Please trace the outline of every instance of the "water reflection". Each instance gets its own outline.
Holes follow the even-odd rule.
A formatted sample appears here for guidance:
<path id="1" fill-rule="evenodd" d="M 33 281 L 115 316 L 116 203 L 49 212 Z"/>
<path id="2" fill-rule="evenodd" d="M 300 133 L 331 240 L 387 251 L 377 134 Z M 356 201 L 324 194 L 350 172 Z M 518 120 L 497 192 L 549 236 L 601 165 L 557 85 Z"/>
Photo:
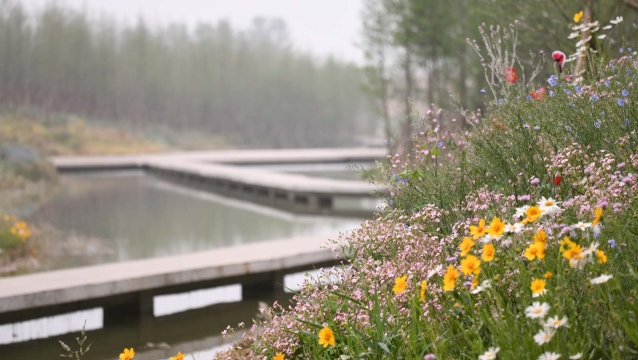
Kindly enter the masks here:
<path id="1" fill-rule="evenodd" d="M 50 269 L 164 256 L 248 243 L 301 236 L 335 236 L 338 232 L 353 228 L 359 224 L 359 220 L 313 216 L 299 216 L 281 211 L 171 184 L 140 172 L 126 172 L 115 175 L 95 174 L 72 175 L 63 177 L 63 187 L 55 197 L 31 216 L 33 222 L 50 224 L 66 233 L 66 238 L 73 240 L 75 245 L 72 251 L 64 251 L 59 259 L 48 265 Z"/>

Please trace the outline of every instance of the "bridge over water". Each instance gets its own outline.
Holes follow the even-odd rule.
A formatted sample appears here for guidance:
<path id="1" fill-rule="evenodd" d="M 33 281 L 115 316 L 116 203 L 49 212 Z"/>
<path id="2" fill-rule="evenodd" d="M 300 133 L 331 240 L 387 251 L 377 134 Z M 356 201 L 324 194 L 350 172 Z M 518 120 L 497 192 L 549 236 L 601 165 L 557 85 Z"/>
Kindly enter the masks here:
<path id="1" fill-rule="evenodd" d="M 340 261 L 332 251 L 321 248 L 328 239 L 321 237 L 304 237 L 255 243 L 188 254 L 52 271 L 0 279 L 0 322 L 15 321 L 26 316 L 30 318 L 95 307 L 104 307 L 104 317 L 108 318 L 111 311 L 118 312 L 153 313 L 154 297 L 233 284 L 241 284 L 242 299 L 258 299 L 263 293 L 282 292 L 285 274 L 334 265 Z M 198 188 L 295 212 L 321 214 L 369 215 L 372 209 L 363 210 L 343 206 L 350 200 L 361 200 L 375 204 L 369 193 L 376 188 L 364 182 L 318 178 L 245 167 L 240 165 L 364 162 L 370 162 L 384 158 L 387 153 L 382 149 L 320 149 L 316 150 L 262 150 L 191 152 L 155 155 L 79 157 L 60 157 L 52 159 L 54 164 L 61 172 L 142 169 L 154 174 Z"/>

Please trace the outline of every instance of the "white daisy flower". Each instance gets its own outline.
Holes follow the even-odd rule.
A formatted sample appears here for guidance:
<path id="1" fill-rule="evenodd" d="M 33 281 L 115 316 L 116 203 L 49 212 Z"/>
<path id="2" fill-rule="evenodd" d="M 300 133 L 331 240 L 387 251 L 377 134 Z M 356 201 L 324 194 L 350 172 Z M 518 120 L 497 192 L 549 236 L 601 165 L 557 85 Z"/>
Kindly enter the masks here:
<path id="1" fill-rule="evenodd" d="M 603 34 L 596 37 L 599 39 L 604 39 L 608 36 L 606 34 Z"/>
<path id="2" fill-rule="evenodd" d="M 496 347 L 490 347 L 487 352 L 486 352 L 482 355 L 480 355 L 478 359 L 481 360 L 492 360 L 496 359 L 497 355 L 496 355 L 500 350 L 500 348 Z"/>
<path id="3" fill-rule="evenodd" d="M 546 352 L 539 356 L 538 360 L 556 360 L 560 358 L 561 356 L 561 355 L 556 353 L 550 352 Z"/>
<path id="4" fill-rule="evenodd" d="M 545 303 L 545 302 L 541 304 L 540 302 L 533 302 L 531 306 L 530 306 L 525 309 L 526 317 L 531 318 L 539 318 L 541 319 L 545 317 L 550 308 L 549 304 Z"/>
<path id="5" fill-rule="evenodd" d="M 581 359 L 581 358 L 583 354 L 582 353 L 578 353 L 576 354 L 575 354 L 569 357 L 569 359 L 576 360 Z"/>
<path id="6" fill-rule="evenodd" d="M 537 293 L 533 293 L 532 296 L 532 297 L 537 298 L 535 297 L 539 297 L 546 294 L 547 293 L 547 289 L 545 289 L 541 290 L 541 291 Z"/>
<path id="7" fill-rule="evenodd" d="M 591 278 L 590 283 L 594 285 L 606 283 L 608 281 L 613 278 L 613 275 L 606 275 L 604 274 L 600 276 L 592 279 Z"/>
<path id="8" fill-rule="evenodd" d="M 526 212 L 529 207 L 530 206 L 525 205 L 525 206 L 517 208 L 513 217 L 516 219 L 519 219 L 526 216 Z"/>
<path id="9" fill-rule="evenodd" d="M 598 242 L 593 242 L 590 246 L 583 251 L 581 255 L 584 257 L 587 256 L 594 254 L 600 245 Z"/>
<path id="10" fill-rule="evenodd" d="M 562 319 L 557 316 L 547 318 L 547 322 L 545 324 L 546 327 L 550 327 L 556 329 L 563 326 L 568 326 L 567 324 L 568 318 L 564 315 Z"/>
<path id="11" fill-rule="evenodd" d="M 569 34 L 571 35 L 568 36 L 568 39 L 573 39 L 579 36 L 579 32 L 575 31 L 577 32 L 573 32 Z"/>
<path id="12" fill-rule="evenodd" d="M 441 271 L 443 267 L 442 265 L 438 265 L 433 269 L 429 271 L 426 278 L 428 279 L 437 274 Z"/>
<path id="13" fill-rule="evenodd" d="M 519 233 L 523 230 L 524 226 L 524 225 L 520 223 L 516 223 L 510 224 L 509 223 L 505 225 L 504 233 Z"/>
<path id="14" fill-rule="evenodd" d="M 608 26 L 605 26 L 601 29 L 605 30 L 608 30 L 612 28 L 612 25 L 606 25 Z"/>
<path id="15" fill-rule="evenodd" d="M 589 223 L 578 222 L 578 223 L 571 226 L 571 228 L 575 229 L 579 229 L 584 231 L 585 230 L 592 227 L 592 225 L 593 224 Z"/>
<path id="16" fill-rule="evenodd" d="M 534 340 L 538 345 L 542 345 L 550 342 L 554 335 L 554 330 L 550 328 L 544 330 L 540 330 L 535 336 L 534 334 Z"/>
<path id="17" fill-rule="evenodd" d="M 540 201 L 537 203 L 539 207 L 544 214 L 550 215 L 558 213 L 561 211 L 560 207 L 558 206 L 558 202 L 551 198 L 552 197 L 548 198 L 542 197 Z"/>
<path id="18" fill-rule="evenodd" d="M 623 17 L 621 16 L 617 16 L 616 19 L 610 20 L 610 23 L 616 25 L 617 25 L 621 22 L 623 21 Z"/>
<path id="19" fill-rule="evenodd" d="M 491 288 L 491 280 L 483 280 L 482 283 L 473 290 L 472 289 L 471 294 L 477 294 L 487 289 Z"/>
<path id="20" fill-rule="evenodd" d="M 581 31 L 585 29 L 586 25 L 583 23 L 584 24 L 577 25 L 572 27 L 572 30 L 577 31 Z"/>

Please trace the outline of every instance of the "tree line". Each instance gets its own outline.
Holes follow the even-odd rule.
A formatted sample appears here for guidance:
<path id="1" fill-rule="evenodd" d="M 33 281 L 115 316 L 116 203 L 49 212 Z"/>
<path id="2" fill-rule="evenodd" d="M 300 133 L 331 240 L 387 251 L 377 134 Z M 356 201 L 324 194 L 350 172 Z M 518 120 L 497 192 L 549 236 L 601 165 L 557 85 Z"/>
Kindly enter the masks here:
<path id="1" fill-rule="evenodd" d="M 70 113 L 143 129 L 158 127 L 180 130 L 200 131 L 222 137 L 239 146 L 266 147 L 314 147 L 351 145 L 355 134 L 370 132 L 373 126 L 360 90 L 361 72 L 356 66 L 329 58 L 323 60 L 294 50 L 285 23 L 276 19 L 255 19 L 251 28 L 241 31 L 233 29 L 229 23 L 199 24 L 193 27 L 177 24 L 150 27 L 141 19 L 132 25 L 123 24 L 107 16 L 90 16 L 83 12 L 61 7 L 52 3 L 38 12 L 29 13 L 20 2 L 0 0 L 0 105 L 7 107 L 29 106 L 52 112 Z"/>
<path id="2" fill-rule="evenodd" d="M 608 42 L 616 47 L 604 49 L 614 56 L 620 56 L 620 47 L 633 41 L 638 19 L 638 1 L 632 0 L 373 0 L 364 0 L 361 14 L 363 34 L 361 47 L 365 55 L 364 86 L 375 112 L 383 121 L 386 138 L 398 133 L 400 140 L 410 139 L 411 125 L 410 110 L 415 103 L 423 109 L 434 103 L 447 109 L 475 109 L 486 106 L 487 99 L 480 91 L 486 84 L 483 66 L 467 41 L 478 40 L 478 45 L 482 45 L 478 27 L 484 23 L 486 31 L 490 31 L 490 23 L 507 28 L 517 20 L 519 52 L 523 64 L 532 65 L 527 55 L 544 56 L 551 65 L 551 54 L 553 50 L 561 50 L 568 54 L 575 52 L 574 40 L 568 39 L 574 14 L 584 10 L 585 17 L 605 23 L 617 16 L 624 16 L 624 23 L 612 32 Z M 552 68 L 547 66 L 544 75 L 553 74 Z M 398 146 L 406 146 L 399 141 Z"/>

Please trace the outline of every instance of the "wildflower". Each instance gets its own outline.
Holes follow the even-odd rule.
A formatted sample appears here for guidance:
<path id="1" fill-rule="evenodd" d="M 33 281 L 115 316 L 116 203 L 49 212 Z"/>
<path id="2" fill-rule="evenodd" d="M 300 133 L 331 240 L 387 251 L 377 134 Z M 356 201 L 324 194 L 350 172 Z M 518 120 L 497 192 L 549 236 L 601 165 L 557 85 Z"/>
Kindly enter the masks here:
<path id="1" fill-rule="evenodd" d="M 509 83 L 513 83 L 517 81 L 518 79 L 517 75 L 516 70 L 515 68 L 507 68 L 505 72 L 505 78 Z"/>
<path id="2" fill-rule="evenodd" d="M 459 248 L 461 252 L 460 256 L 463 257 L 467 255 L 467 254 L 475 244 L 475 242 L 469 237 L 465 237 L 459 246 Z"/>
<path id="3" fill-rule="evenodd" d="M 606 87 L 610 87 L 610 83 L 609 80 L 606 80 L 604 83 L 604 84 Z"/>
<path id="4" fill-rule="evenodd" d="M 491 280 L 484 280 L 480 285 L 470 292 L 473 294 L 476 294 L 481 292 L 486 289 L 491 288 Z"/>
<path id="5" fill-rule="evenodd" d="M 619 106 L 624 106 L 626 102 L 625 101 L 624 99 L 618 99 L 617 103 L 618 103 Z"/>
<path id="6" fill-rule="evenodd" d="M 538 318 L 542 318 L 546 315 L 550 308 L 549 304 L 545 302 L 541 304 L 540 302 L 533 302 L 531 306 L 530 306 L 525 309 L 526 317 L 534 319 Z"/>
<path id="7" fill-rule="evenodd" d="M 627 97 L 629 94 L 628 90 L 624 89 L 625 90 L 622 90 L 621 94 L 625 97 Z"/>
<path id="8" fill-rule="evenodd" d="M 538 230 L 533 239 L 535 243 L 537 243 L 535 242 L 547 244 L 547 236 L 544 230 Z"/>
<path id="9" fill-rule="evenodd" d="M 576 354 L 575 354 L 569 357 L 569 359 L 576 360 L 581 359 L 581 358 L 583 354 L 582 353 L 578 353 Z"/>
<path id="10" fill-rule="evenodd" d="M 573 32 L 569 34 L 568 39 L 573 39 L 579 36 L 579 32 L 575 31 L 577 32 Z"/>
<path id="11" fill-rule="evenodd" d="M 547 92 L 545 88 L 546 87 L 542 87 L 538 89 L 534 91 L 533 91 L 528 95 L 532 96 L 530 97 L 536 100 L 541 101 L 545 98 Z"/>
<path id="12" fill-rule="evenodd" d="M 612 248 L 616 247 L 616 243 L 615 239 L 609 239 L 608 242 L 609 246 Z"/>
<path id="13" fill-rule="evenodd" d="M 605 34 L 604 34 L 597 36 L 598 39 L 602 39 L 601 40 L 606 38 L 608 36 Z"/>
<path id="14" fill-rule="evenodd" d="M 576 85 L 575 90 L 577 93 L 581 93 L 582 92 L 582 88 L 578 86 L 577 87 Z"/>
<path id="15" fill-rule="evenodd" d="M 400 276 L 402 277 L 397 277 L 395 280 L 395 286 L 394 284 L 393 290 L 394 294 L 399 294 L 404 292 L 407 286 L 407 276 Z"/>
<path id="16" fill-rule="evenodd" d="M 444 288 L 443 286 L 444 291 L 450 291 L 455 289 L 457 280 L 459 276 L 459 272 L 454 266 L 450 265 L 447 270 L 446 274 L 444 276 Z"/>
<path id="17" fill-rule="evenodd" d="M 547 319 L 546 325 L 555 329 L 556 329 L 563 326 L 567 326 L 567 323 L 568 319 L 565 315 L 561 320 L 558 316 L 554 316 Z"/>
<path id="18" fill-rule="evenodd" d="M 474 236 L 472 238 L 477 239 L 486 235 L 487 231 L 485 224 L 485 220 L 484 219 L 480 219 L 479 224 L 478 226 L 470 226 L 470 234 Z"/>
<path id="19" fill-rule="evenodd" d="M 525 215 L 529 207 L 530 206 L 524 206 L 522 207 L 516 208 L 516 210 L 514 216 L 515 219 L 519 219 Z"/>
<path id="20" fill-rule="evenodd" d="M 547 292 L 546 288 L 545 290 L 546 283 L 544 280 L 538 279 L 534 279 L 531 284 L 532 296 L 535 297 L 541 296 Z"/>
<path id="21" fill-rule="evenodd" d="M 617 16 L 616 19 L 614 19 L 610 20 L 611 25 L 612 24 L 617 25 L 621 22 L 623 21 L 623 17 L 621 16 Z"/>
<path id="22" fill-rule="evenodd" d="M 475 290 L 477 288 L 478 284 L 478 276 L 475 276 L 472 281 L 470 286 L 470 290 Z"/>
<path id="23" fill-rule="evenodd" d="M 170 360 L 184 360 L 185 354 L 178 352 L 178 353 L 175 357 L 171 357 Z M 282 353 L 280 353 L 275 356 L 274 360 L 284 360 L 284 357 Z"/>
<path id="24" fill-rule="evenodd" d="M 587 229 L 592 227 L 592 223 L 587 223 L 579 222 L 571 227 L 579 229 L 583 231 Z"/>
<path id="25" fill-rule="evenodd" d="M 550 279 L 553 275 L 551 272 L 547 272 L 544 274 L 544 278 L 546 279 Z"/>
<path id="26" fill-rule="evenodd" d="M 542 345 L 550 342 L 554 335 L 554 330 L 550 329 L 542 329 L 535 335 L 534 336 L 534 340 L 538 345 Z"/>
<path id="27" fill-rule="evenodd" d="M 510 224 L 509 223 L 505 225 L 505 227 L 504 231 L 507 233 L 518 233 L 523 229 L 523 225 L 519 223 L 516 223 Z"/>
<path id="28" fill-rule="evenodd" d="M 497 239 L 501 237 L 504 231 L 505 224 L 502 222 L 500 218 L 496 217 L 494 217 L 488 228 L 488 232 L 490 237 L 492 238 L 496 238 Z"/>
<path id="29" fill-rule="evenodd" d="M 525 218 L 526 222 L 534 222 L 539 219 L 542 215 L 542 213 L 541 209 L 537 206 L 530 206 L 526 211 L 525 213 L 527 217 Z"/>
<path id="30" fill-rule="evenodd" d="M 606 255 L 603 250 L 596 250 L 596 253 L 598 258 L 598 262 L 601 264 L 606 263 L 608 260 Z"/>
<path id="31" fill-rule="evenodd" d="M 594 212 L 595 218 L 590 225 L 595 226 L 598 224 L 599 224 L 602 219 L 603 212 L 603 208 L 601 207 L 597 207 Z"/>
<path id="32" fill-rule="evenodd" d="M 601 123 L 600 119 L 597 119 L 595 123 L 594 122 L 594 126 L 598 129 L 600 129 L 601 125 Z"/>
<path id="33" fill-rule="evenodd" d="M 427 280 L 426 282 L 425 280 L 421 282 L 420 295 L 420 300 L 421 302 L 425 301 L 425 297 L 427 288 Z"/>
<path id="34" fill-rule="evenodd" d="M 495 253 L 495 249 L 493 244 L 489 243 L 483 246 L 483 249 L 481 259 L 486 262 L 490 262 L 493 261 Z"/>
<path id="35" fill-rule="evenodd" d="M 574 14 L 573 19 L 575 23 L 579 23 L 582 18 L 584 14 L 584 11 L 577 12 L 579 13 Z"/>
<path id="36" fill-rule="evenodd" d="M 532 185 L 536 185 L 540 183 L 540 180 L 538 178 L 534 177 L 530 182 Z"/>
<path id="37" fill-rule="evenodd" d="M 496 347 L 490 347 L 487 352 L 486 352 L 482 355 L 479 356 L 479 360 L 492 360 L 496 359 L 497 355 L 496 355 L 500 350 L 500 348 Z"/>
<path id="38" fill-rule="evenodd" d="M 608 281 L 612 278 L 613 278 L 613 275 L 606 275 L 604 274 L 600 276 L 592 279 L 590 281 L 591 284 L 594 285 L 606 283 Z"/>
<path id="39" fill-rule="evenodd" d="M 120 355 L 119 354 L 119 359 L 122 360 L 130 360 L 134 358 L 135 354 L 135 352 L 133 348 L 127 349 L 126 347 Z"/>
<path id="40" fill-rule="evenodd" d="M 599 100 L 599 97 L 595 94 L 590 97 L 590 101 L 594 102 Z"/>
<path id="41" fill-rule="evenodd" d="M 318 344 L 324 346 L 322 347 L 326 348 L 329 346 L 335 347 L 336 345 L 335 337 L 333 332 L 329 327 L 325 327 L 319 332 L 318 337 L 319 337 Z"/>
<path id="42" fill-rule="evenodd" d="M 468 255 L 467 257 L 461 260 L 461 271 L 464 275 L 468 275 L 473 274 L 478 275 L 480 272 L 480 262 L 476 256 L 472 255 Z"/>
<path id="43" fill-rule="evenodd" d="M 424 360 L 434 360 L 436 359 L 436 355 L 434 354 L 428 354 L 424 356 Z"/>
<path id="44" fill-rule="evenodd" d="M 559 186 L 562 181 L 562 177 L 558 176 L 557 176 L 555 177 L 554 178 L 552 182 L 554 184 L 552 185 Z"/>
<path id="45" fill-rule="evenodd" d="M 525 250 L 524 256 L 530 261 L 532 261 L 537 258 L 542 261 L 545 257 L 546 244 L 541 242 L 535 242 L 531 244 L 530 243 L 529 247 Z"/>
<path id="46" fill-rule="evenodd" d="M 486 90 L 485 89 L 481 89 L 480 92 L 482 93 L 486 93 Z"/>
<path id="47" fill-rule="evenodd" d="M 560 212 L 560 207 L 558 207 L 557 202 L 553 199 L 551 197 L 549 198 L 542 197 L 540 201 L 537 203 L 543 213 L 544 214 L 551 215 Z"/>
<path id="48" fill-rule="evenodd" d="M 630 120 L 629 119 L 625 119 L 624 122 L 625 126 L 629 126 L 630 122 Z"/>
<path id="49" fill-rule="evenodd" d="M 556 353 L 550 352 L 545 352 L 539 356 L 538 360 L 558 360 L 561 356 L 561 355 Z"/>
<path id="50" fill-rule="evenodd" d="M 442 269 L 442 265 L 437 265 L 435 268 L 429 271 L 426 277 L 428 279 L 430 278 L 441 271 Z"/>
<path id="51" fill-rule="evenodd" d="M 549 91 L 549 93 L 550 97 L 554 97 L 555 95 L 556 94 L 552 91 Z"/>

